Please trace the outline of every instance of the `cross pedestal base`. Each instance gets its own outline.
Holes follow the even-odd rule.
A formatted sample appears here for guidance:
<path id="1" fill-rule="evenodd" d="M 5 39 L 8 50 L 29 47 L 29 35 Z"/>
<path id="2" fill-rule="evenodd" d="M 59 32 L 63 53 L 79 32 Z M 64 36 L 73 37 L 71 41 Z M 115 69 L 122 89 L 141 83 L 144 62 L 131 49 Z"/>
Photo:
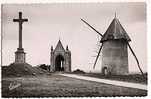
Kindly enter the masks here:
<path id="1" fill-rule="evenodd" d="M 18 48 L 16 52 L 15 53 L 15 63 L 25 63 L 25 54 L 27 53 L 25 53 L 23 48 Z"/>

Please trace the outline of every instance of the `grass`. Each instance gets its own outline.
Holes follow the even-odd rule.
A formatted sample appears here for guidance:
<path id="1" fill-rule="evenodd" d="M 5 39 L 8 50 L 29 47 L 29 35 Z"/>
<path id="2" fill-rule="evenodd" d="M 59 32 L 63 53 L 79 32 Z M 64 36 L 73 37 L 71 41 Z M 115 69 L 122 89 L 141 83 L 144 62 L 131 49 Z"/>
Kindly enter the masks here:
<path id="1" fill-rule="evenodd" d="M 54 74 L 50 74 L 52 75 L 46 75 L 19 77 L 3 77 L 2 80 L 2 97 L 96 97 L 101 96 L 99 97 L 106 96 L 145 96 L 147 95 L 147 91 L 143 90 L 130 88 L 122 87 L 111 85 L 100 83 L 82 80 L 66 77 Z M 21 83 L 21 86 L 11 91 L 9 91 L 8 87 L 11 82 L 13 82 L 14 81 L 18 81 L 16 82 Z"/>

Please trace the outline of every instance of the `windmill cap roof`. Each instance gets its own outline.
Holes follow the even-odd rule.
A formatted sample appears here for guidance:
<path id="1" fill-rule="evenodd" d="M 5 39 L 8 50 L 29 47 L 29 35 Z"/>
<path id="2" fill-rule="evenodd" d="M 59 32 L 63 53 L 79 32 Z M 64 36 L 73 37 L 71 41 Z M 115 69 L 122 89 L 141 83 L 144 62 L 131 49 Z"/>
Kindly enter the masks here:
<path id="1" fill-rule="evenodd" d="M 101 40 L 101 42 L 108 40 L 119 39 L 124 39 L 128 41 L 131 41 L 130 37 L 128 35 L 122 26 L 117 18 L 115 17 L 109 26 L 107 30 L 103 36 Z"/>

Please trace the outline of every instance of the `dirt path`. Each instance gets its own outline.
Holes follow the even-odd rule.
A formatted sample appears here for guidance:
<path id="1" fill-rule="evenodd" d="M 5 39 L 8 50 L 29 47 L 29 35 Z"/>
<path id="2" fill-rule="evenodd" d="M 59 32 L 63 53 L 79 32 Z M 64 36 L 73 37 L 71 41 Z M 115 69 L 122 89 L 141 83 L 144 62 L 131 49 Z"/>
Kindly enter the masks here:
<path id="1" fill-rule="evenodd" d="M 103 79 L 91 77 L 82 76 L 73 74 L 58 74 L 60 75 L 73 78 L 80 79 L 84 80 L 97 82 L 102 83 L 114 85 L 119 86 L 125 87 L 134 88 L 145 90 L 147 90 L 147 85 L 144 84 L 132 83 L 120 81 L 112 80 Z"/>

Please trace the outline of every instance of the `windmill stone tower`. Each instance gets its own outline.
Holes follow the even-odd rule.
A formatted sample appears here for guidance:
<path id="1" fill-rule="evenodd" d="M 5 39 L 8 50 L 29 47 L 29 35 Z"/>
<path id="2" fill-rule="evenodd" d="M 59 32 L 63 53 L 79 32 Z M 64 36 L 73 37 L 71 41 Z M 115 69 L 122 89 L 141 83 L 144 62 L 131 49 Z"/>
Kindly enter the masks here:
<path id="1" fill-rule="evenodd" d="M 129 43 L 131 40 L 130 38 L 122 26 L 119 21 L 116 17 L 116 13 L 115 12 L 115 17 L 111 23 L 107 30 L 104 34 L 102 34 L 98 31 L 92 26 L 89 23 L 82 19 L 80 20 L 82 21 L 86 24 L 98 34 L 102 37 L 101 42 L 100 40 L 101 45 L 99 49 L 98 54 L 96 57 L 93 68 L 95 68 L 97 61 L 100 55 L 102 49 L 102 74 L 107 75 L 111 74 L 112 75 L 124 75 L 128 74 L 128 53 L 127 49 L 129 48 L 137 63 L 139 69 L 143 77 L 144 78 L 145 78 L 144 74 L 141 68 L 137 57 Z"/>
<path id="2" fill-rule="evenodd" d="M 102 44 L 102 72 L 103 74 L 107 74 L 110 73 L 108 74 L 123 75 L 128 74 L 128 56 L 127 43 L 132 40 L 130 38 L 122 26 L 117 18 L 115 17 L 109 26 L 107 30 L 103 36 L 102 37 L 101 41 L 100 41 Z"/>
<path id="3" fill-rule="evenodd" d="M 52 45 L 51 50 L 51 56 L 50 61 L 51 65 L 50 70 L 52 72 L 60 71 L 67 72 L 71 72 L 71 52 L 68 48 L 68 46 L 66 47 L 66 51 L 64 48 L 60 40 L 59 40 L 55 49 L 54 50 Z"/>

